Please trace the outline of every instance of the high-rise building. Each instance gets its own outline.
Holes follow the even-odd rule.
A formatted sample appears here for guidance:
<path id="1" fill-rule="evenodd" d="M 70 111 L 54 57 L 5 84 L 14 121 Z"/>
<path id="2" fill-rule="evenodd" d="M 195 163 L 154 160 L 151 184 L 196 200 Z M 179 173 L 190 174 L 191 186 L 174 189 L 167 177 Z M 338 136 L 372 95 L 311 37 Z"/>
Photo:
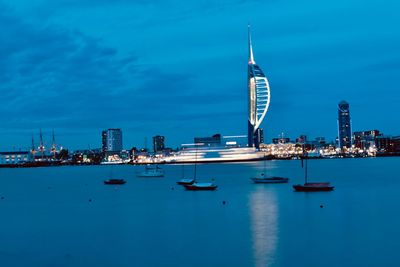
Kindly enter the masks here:
<path id="1" fill-rule="evenodd" d="M 102 132 L 102 148 L 103 152 L 118 152 L 122 151 L 122 146 L 123 148 L 122 141 L 122 130 L 120 129 L 108 129 L 103 131 Z"/>
<path id="2" fill-rule="evenodd" d="M 261 140 L 263 139 L 261 130 L 259 132 L 259 128 L 267 112 L 270 102 L 270 90 L 268 81 L 265 75 L 259 66 L 255 63 L 252 47 L 251 35 L 250 30 L 250 26 L 248 26 L 248 43 L 249 49 L 248 72 L 248 140 L 248 146 L 258 148 Z"/>
<path id="3" fill-rule="evenodd" d="M 340 149 L 347 148 L 351 148 L 352 143 L 351 136 L 351 121 L 350 117 L 349 104 L 345 101 L 341 101 L 338 105 L 338 141 L 339 147 Z"/>
<path id="4" fill-rule="evenodd" d="M 164 150 L 165 148 L 165 138 L 164 136 L 160 136 L 158 135 L 153 137 L 153 146 L 154 152 L 160 152 Z"/>

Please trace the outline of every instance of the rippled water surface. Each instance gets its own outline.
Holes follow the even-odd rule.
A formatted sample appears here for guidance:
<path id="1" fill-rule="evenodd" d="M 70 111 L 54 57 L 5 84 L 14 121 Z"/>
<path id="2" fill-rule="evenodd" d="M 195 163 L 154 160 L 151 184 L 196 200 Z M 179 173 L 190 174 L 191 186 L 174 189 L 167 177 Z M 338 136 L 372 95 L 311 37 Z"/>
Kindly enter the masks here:
<path id="1" fill-rule="evenodd" d="M 163 166 L 166 173 L 165 178 L 136 178 L 135 173 L 143 169 L 139 166 L 112 166 L 113 178 L 124 178 L 128 183 L 122 186 L 105 186 L 103 180 L 110 178 L 110 166 L 64 167 L 17 169 L 0 169 L 0 266 L 86 266 L 245 266 L 399 266 L 398 251 L 400 240 L 400 158 L 369 158 L 362 159 L 309 160 L 309 180 L 332 182 L 337 188 L 332 192 L 301 193 L 292 191 L 291 184 L 303 182 L 303 173 L 299 161 L 270 161 L 265 165 L 269 174 L 290 177 L 290 184 L 252 184 L 248 178 L 263 171 L 263 162 L 232 164 L 210 164 L 197 166 L 199 180 L 208 181 L 215 180 L 219 187 L 215 192 L 189 192 L 174 183 L 182 177 L 182 165 Z M 184 170 L 186 178 L 191 178 L 194 165 L 185 165 Z"/>

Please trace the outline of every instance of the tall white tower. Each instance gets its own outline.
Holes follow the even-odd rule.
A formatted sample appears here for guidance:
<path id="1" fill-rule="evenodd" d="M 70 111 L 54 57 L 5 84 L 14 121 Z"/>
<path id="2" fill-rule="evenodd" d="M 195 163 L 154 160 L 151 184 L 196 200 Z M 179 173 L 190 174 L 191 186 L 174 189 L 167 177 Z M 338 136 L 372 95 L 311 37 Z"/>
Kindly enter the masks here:
<path id="1" fill-rule="evenodd" d="M 268 81 L 266 77 L 260 67 L 255 63 L 254 57 L 251 38 L 250 25 L 248 25 L 248 43 L 249 49 L 248 72 L 248 147 L 258 147 L 260 138 L 260 132 L 259 128 L 268 110 L 270 102 L 270 89 Z"/>

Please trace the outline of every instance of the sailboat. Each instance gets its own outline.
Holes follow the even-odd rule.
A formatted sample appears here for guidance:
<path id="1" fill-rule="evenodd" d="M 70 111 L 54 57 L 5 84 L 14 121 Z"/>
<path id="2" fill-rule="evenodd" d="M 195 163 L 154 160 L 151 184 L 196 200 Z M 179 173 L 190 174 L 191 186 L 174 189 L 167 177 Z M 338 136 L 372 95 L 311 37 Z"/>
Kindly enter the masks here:
<path id="1" fill-rule="evenodd" d="M 118 179 L 112 178 L 113 176 L 112 168 L 110 168 L 110 176 L 111 178 L 107 180 L 104 181 L 104 184 L 109 185 L 121 185 L 126 183 L 127 182 L 123 179 Z"/>
<path id="2" fill-rule="evenodd" d="M 193 183 L 190 184 L 190 183 L 183 184 L 186 190 L 196 191 L 203 190 L 210 190 L 208 191 L 216 190 L 218 186 L 211 182 L 207 183 L 204 182 L 200 183 L 196 181 L 197 169 L 197 146 L 196 148 L 195 157 L 194 174 Z"/>
<path id="3" fill-rule="evenodd" d="M 293 185 L 293 187 L 295 191 L 304 192 L 327 191 L 331 191 L 335 188 L 329 183 L 331 182 L 311 182 L 313 183 L 308 182 L 308 155 L 306 151 L 305 153 L 304 144 L 303 147 L 303 155 L 301 159 L 302 163 L 302 168 L 303 166 L 303 158 L 305 158 L 305 182 L 302 186 L 301 184 Z"/>
<path id="4" fill-rule="evenodd" d="M 157 165 L 154 167 L 152 167 L 148 165 L 146 165 L 145 170 L 141 172 L 137 173 L 137 177 L 164 177 L 164 171 Z"/>
<path id="5" fill-rule="evenodd" d="M 190 185 L 194 183 L 195 181 L 195 179 L 194 178 L 190 179 L 191 178 L 187 179 L 187 177 L 185 180 L 184 175 L 184 165 L 182 165 L 182 179 L 181 179 L 175 183 L 179 184 L 177 185 Z"/>
<path id="6" fill-rule="evenodd" d="M 289 178 L 275 176 L 271 176 L 269 177 L 265 176 L 266 170 L 266 161 L 264 158 L 264 171 L 265 172 L 261 173 L 261 177 L 255 177 L 249 178 L 255 183 L 287 183 L 289 180 Z"/>

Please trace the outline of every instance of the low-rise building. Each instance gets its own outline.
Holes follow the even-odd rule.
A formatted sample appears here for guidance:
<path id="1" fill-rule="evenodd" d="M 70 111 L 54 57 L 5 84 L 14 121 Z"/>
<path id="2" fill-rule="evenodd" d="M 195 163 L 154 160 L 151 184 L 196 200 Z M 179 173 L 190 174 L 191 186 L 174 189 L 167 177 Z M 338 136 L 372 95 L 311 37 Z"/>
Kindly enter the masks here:
<path id="1" fill-rule="evenodd" d="M 0 152 L 0 164 L 19 164 L 32 161 L 32 154 L 28 151 L 19 151 L 17 152 Z"/>

